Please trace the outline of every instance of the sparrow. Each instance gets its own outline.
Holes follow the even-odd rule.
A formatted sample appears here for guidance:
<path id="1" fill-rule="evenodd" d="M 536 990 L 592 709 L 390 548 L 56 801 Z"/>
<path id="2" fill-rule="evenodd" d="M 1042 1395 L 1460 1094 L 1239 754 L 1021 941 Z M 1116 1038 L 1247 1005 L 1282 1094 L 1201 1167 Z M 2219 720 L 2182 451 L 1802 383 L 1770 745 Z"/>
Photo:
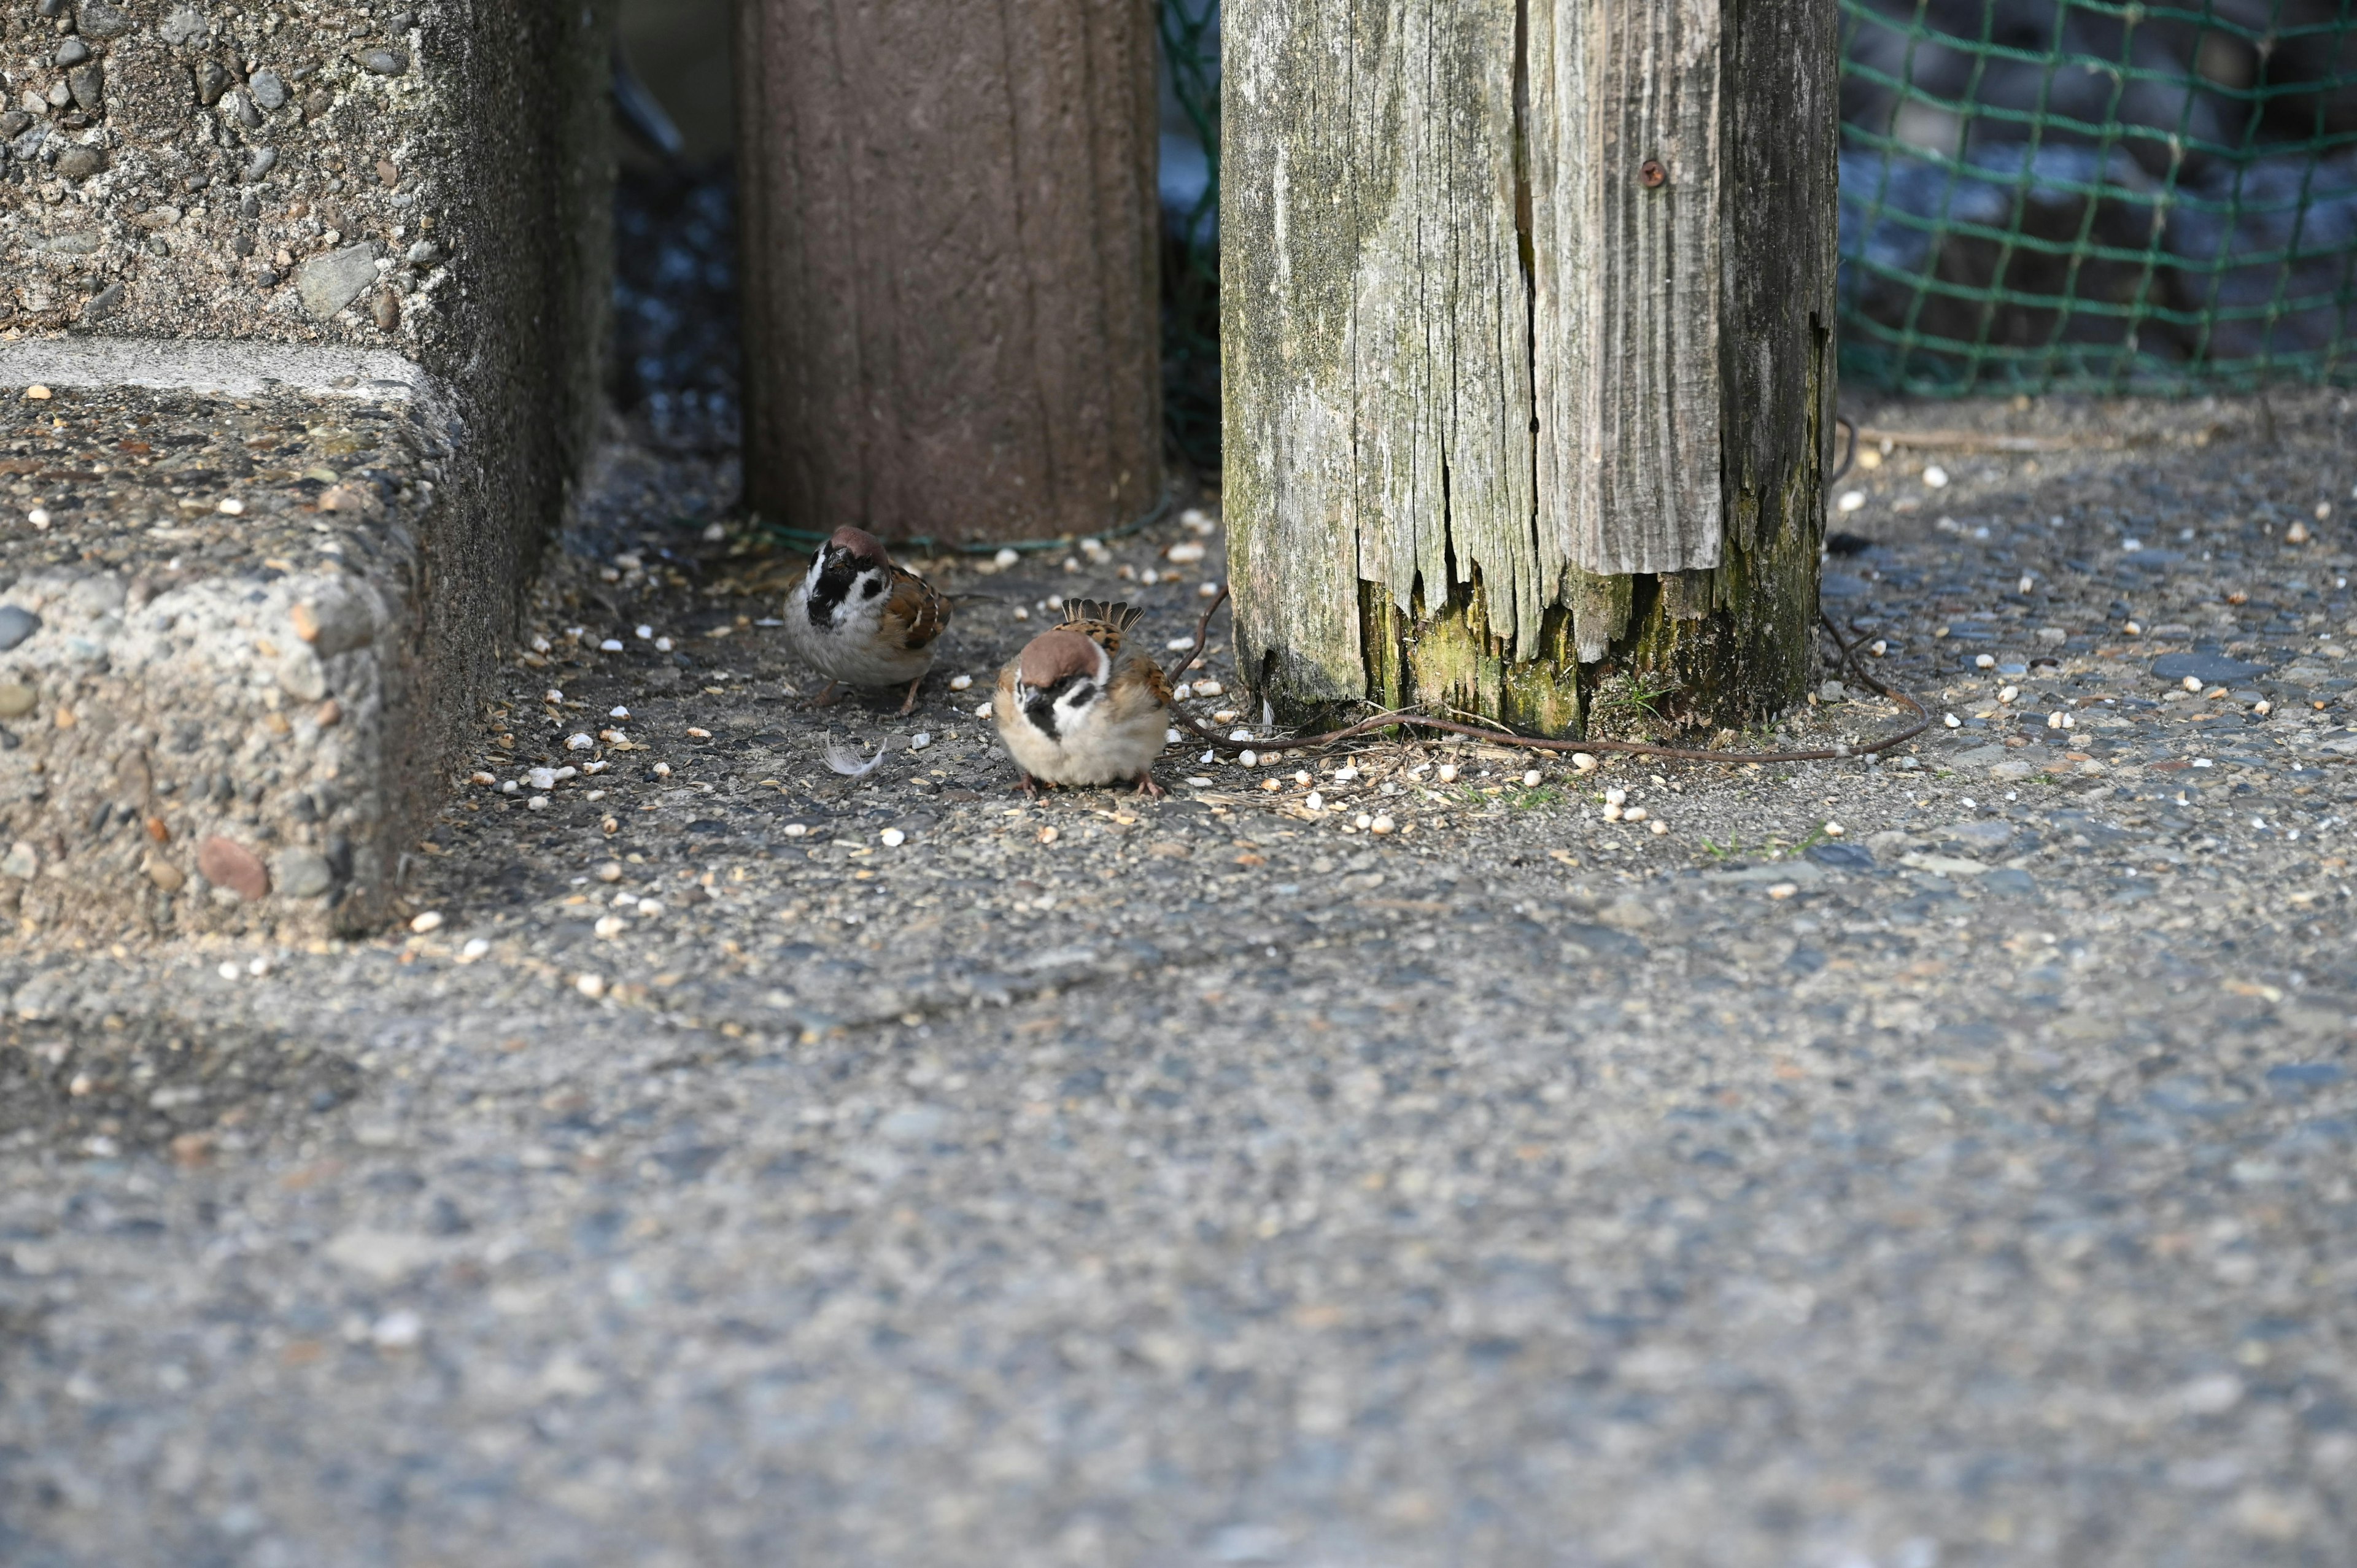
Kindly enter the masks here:
<path id="1" fill-rule="evenodd" d="M 784 615 L 787 639 L 796 656 L 829 680 L 814 706 L 834 702 L 838 685 L 909 688 L 899 713 L 911 712 L 920 684 L 934 661 L 936 641 L 950 622 L 951 600 L 914 574 L 892 563 L 881 542 L 862 530 L 845 525 L 815 552 L 807 574 L 788 596 Z"/>
<path id="2" fill-rule="evenodd" d="M 1083 788 L 1135 780 L 1141 793 L 1162 795 L 1150 768 L 1168 741 L 1171 689 L 1158 664 L 1127 639 L 1143 612 L 1127 605 L 1072 601 L 1062 622 L 1031 640 L 999 673 L 992 710 L 999 736 L 1022 774 L 1022 789 L 1034 794 L 1039 783 Z"/>

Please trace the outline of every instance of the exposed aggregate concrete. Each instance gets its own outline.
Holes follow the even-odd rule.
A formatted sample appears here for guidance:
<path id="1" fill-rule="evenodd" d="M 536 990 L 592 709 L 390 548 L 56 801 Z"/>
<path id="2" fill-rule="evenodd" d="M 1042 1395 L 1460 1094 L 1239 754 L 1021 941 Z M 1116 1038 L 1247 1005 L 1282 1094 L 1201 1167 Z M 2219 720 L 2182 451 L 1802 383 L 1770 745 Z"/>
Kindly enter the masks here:
<path id="1" fill-rule="evenodd" d="M 860 1563 L 2332 1564 L 2357 1533 L 2357 956 L 2350 942 L 2348 706 L 2350 405 L 2322 393 L 2248 408 L 1976 413 L 2016 431 L 2152 430 L 2149 446 L 1955 458 L 1936 489 L 1910 447 L 1857 476 L 1858 553 L 1829 561 L 1837 615 L 1886 647 L 1877 668 L 1959 718 L 1889 763 L 1674 768 L 1399 742 L 1249 769 L 1172 755 L 1168 801 L 1088 791 L 1025 803 L 973 707 L 1051 594 L 1135 597 L 1157 644 L 1192 630 L 1204 563 L 1157 582 L 1187 523 L 992 571 L 929 564 L 963 602 L 939 671 L 908 720 L 855 703 L 813 714 L 770 617 L 792 564 L 720 527 L 733 476 L 619 447 L 475 748 L 406 890 L 419 929 L 371 943 L 187 940 L 151 953 L 9 954 L 7 1071 L 48 1087 L 0 1138 L 0 1555 L 12 1562 Z M 256 1109 L 126 1097 L 195 1024 L 253 1039 Z M 2151 661 L 2208 643 L 2264 673 L 2171 703 Z M 1795 716 L 1792 737 L 1888 733 L 1889 705 L 1839 701 Z M 823 760 L 849 743 L 891 749 L 857 781 Z M 1867 423 L 1963 424 L 1964 413 L 1911 408 Z M 1608 787 L 1649 818 L 1604 820 Z M 2181 557 L 2138 564 L 2125 536 Z"/>

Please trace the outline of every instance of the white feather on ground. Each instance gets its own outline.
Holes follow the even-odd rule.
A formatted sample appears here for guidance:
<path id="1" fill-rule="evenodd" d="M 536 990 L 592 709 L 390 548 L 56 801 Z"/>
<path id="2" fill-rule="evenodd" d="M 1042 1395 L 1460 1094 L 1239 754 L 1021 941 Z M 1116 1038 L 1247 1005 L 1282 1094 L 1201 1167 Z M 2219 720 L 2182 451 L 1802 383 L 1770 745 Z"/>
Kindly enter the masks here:
<path id="1" fill-rule="evenodd" d="M 881 745 L 875 757 L 862 761 L 858 748 L 831 744 L 826 754 L 827 764 L 834 772 L 851 778 L 863 777 L 879 766 L 888 748 Z"/>

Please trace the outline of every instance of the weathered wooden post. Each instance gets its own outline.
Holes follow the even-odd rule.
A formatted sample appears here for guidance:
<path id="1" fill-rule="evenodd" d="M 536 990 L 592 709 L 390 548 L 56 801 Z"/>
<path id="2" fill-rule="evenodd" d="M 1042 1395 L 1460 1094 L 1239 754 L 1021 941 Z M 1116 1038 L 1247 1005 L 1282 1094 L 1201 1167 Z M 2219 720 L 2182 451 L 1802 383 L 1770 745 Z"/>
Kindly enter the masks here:
<path id="1" fill-rule="evenodd" d="M 1550 735 L 1578 734 L 1598 702 L 1629 695 L 1687 724 L 1739 725 L 1800 701 L 1810 671 L 1833 391 L 1837 115 L 1835 0 L 1228 0 L 1223 21 L 1222 245 L 1225 484 L 1240 668 L 1284 715 L 1306 720 L 1362 699 L 1447 704 Z"/>
<path id="2" fill-rule="evenodd" d="M 884 537 L 1006 538 L 1094 532 L 1145 510 L 1160 492 L 1154 20 L 1147 0 L 1011 0 L 985 6 L 926 0 L 738 0 L 747 497 L 770 520 L 819 532 L 855 523 Z"/>

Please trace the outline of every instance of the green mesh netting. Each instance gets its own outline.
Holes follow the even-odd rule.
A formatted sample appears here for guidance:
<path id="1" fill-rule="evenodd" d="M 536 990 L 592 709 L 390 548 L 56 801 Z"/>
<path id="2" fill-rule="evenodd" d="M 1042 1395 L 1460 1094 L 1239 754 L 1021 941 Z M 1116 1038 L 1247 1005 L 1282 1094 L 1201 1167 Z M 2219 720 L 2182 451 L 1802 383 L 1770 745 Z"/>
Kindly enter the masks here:
<path id="1" fill-rule="evenodd" d="M 1918 393 L 2212 391 L 2284 380 L 2349 381 L 2357 365 L 2357 0 L 1843 0 L 1842 363 L 1846 379 Z"/>
<path id="2" fill-rule="evenodd" d="M 1843 371 L 1851 383 L 1932 394 L 2241 390 L 2276 381 L 2357 381 L 2357 0 L 1840 0 L 1844 54 L 1841 227 Z M 1217 0 L 1160 0 L 1161 37 L 1178 130 L 1199 140 L 1210 182 L 1173 206 L 1167 182 L 1166 351 L 1174 444 L 1198 462 L 1217 459 Z"/>

